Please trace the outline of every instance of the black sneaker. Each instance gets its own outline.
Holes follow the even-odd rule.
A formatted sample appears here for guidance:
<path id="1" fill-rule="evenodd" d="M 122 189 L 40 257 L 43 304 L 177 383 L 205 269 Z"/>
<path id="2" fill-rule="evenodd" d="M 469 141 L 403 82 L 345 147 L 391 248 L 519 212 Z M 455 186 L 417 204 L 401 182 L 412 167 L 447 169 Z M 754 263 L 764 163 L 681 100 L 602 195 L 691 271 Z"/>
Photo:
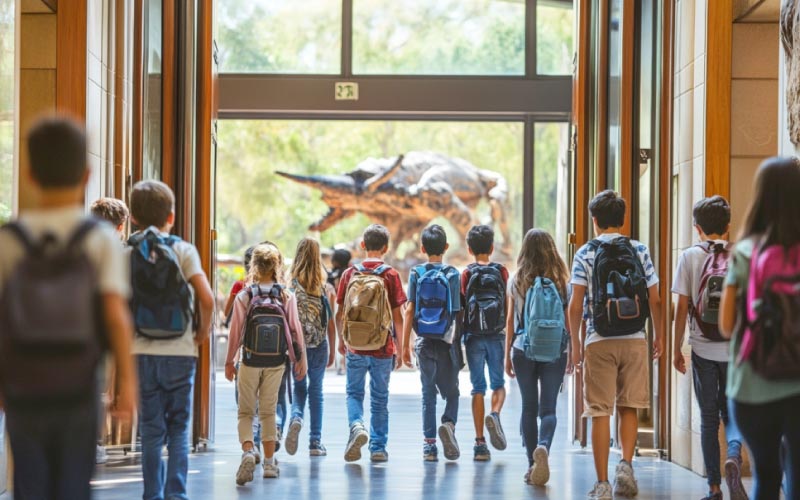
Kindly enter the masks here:
<path id="1" fill-rule="evenodd" d="M 485 441 L 481 442 L 475 442 L 474 449 L 474 461 L 488 461 L 491 459 L 491 455 L 487 445 L 486 445 Z"/>
<path id="2" fill-rule="evenodd" d="M 707 496 L 704 497 L 700 500 L 723 500 L 723 496 L 722 492 L 709 492 Z"/>
<path id="3" fill-rule="evenodd" d="M 326 448 L 322 445 L 320 441 L 315 440 L 310 443 L 309 448 L 309 452 L 310 456 L 315 457 L 322 456 L 326 456 L 327 454 Z"/>
<path id="4" fill-rule="evenodd" d="M 438 449 L 436 443 L 424 443 L 423 450 L 423 457 L 424 461 L 429 462 L 438 462 Z"/>
<path id="5" fill-rule="evenodd" d="M 485 425 L 488 431 L 491 443 L 494 448 L 498 450 L 505 450 L 507 446 L 506 438 L 500 421 L 499 414 L 494 411 L 485 417 Z"/>
<path id="6" fill-rule="evenodd" d="M 729 457 L 724 464 L 725 472 L 725 479 L 729 489 L 729 496 L 731 500 L 747 500 L 748 496 L 741 480 L 741 458 Z"/>

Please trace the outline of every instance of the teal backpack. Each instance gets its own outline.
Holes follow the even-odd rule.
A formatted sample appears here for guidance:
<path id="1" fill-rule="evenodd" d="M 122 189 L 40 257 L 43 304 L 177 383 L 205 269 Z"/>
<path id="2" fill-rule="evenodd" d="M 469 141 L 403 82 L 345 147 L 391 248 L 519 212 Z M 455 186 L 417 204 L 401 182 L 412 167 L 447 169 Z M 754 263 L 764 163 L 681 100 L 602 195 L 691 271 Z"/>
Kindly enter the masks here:
<path id="1" fill-rule="evenodd" d="M 549 278 L 537 277 L 532 286 L 527 290 L 524 308 L 521 334 L 524 335 L 525 354 L 527 358 L 538 362 L 549 363 L 557 360 L 562 356 L 565 326 L 564 303 L 556 286 Z"/>

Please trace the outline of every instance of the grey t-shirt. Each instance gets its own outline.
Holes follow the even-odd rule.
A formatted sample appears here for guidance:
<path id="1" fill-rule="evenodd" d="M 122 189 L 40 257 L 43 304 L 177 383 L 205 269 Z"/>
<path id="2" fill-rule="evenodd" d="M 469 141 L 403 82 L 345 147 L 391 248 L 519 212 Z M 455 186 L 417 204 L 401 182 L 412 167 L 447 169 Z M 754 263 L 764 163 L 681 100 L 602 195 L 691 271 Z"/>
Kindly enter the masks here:
<path id="1" fill-rule="evenodd" d="M 702 269 L 707 256 L 705 250 L 696 246 L 689 248 L 680 255 L 674 277 L 672 289 L 672 293 L 688 297 L 691 304 L 696 304 L 699 293 L 700 283 L 702 276 Z M 694 353 L 703 358 L 711 361 L 722 362 L 728 362 L 729 341 L 712 341 L 704 337 L 697 326 L 696 321 L 691 314 L 688 319 L 689 325 L 689 343 Z M 727 244 L 727 241 L 720 240 L 713 243 Z"/>

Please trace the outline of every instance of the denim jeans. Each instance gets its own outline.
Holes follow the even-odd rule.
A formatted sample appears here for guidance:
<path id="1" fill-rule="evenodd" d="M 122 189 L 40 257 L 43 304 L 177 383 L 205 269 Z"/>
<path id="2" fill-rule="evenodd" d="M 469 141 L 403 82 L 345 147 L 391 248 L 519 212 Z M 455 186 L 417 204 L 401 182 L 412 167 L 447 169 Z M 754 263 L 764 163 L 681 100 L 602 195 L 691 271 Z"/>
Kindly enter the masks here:
<path id="1" fill-rule="evenodd" d="M 522 350 L 514 348 L 512 354 L 512 360 L 522 399 L 522 411 L 520 427 L 529 464 L 533 466 L 533 453 L 537 446 L 542 445 L 550 451 L 557 423 L 556 408 L 559 391 L 563 381 L 567 360 L 567 354 L 563 353 L 560 359 L 549 363 L 537 362 L 526 357 Z M 537 419 L 541 419 L 541 428 Z"/>
<path id="2" fill-rule="evenodd" d="M 383 359 L 370 356 L 360 355 L 348 352 L 346 358 L 347 381 L 346 386 L 346 397 L 349 427 L 359 423 L 364 424 L 364 411 L 363 404 L 365 393 L 366 376 L 369 372 L 370 380 L 370 407 L 371 411 L 370 432 L 370 452 L 385 450 L 388 439 L 388 403 L 390 375 L 394 367 L 394 358 Z"/>
<path id="3" fill-rule="evenodd" d="M 143 500 L 188 500 L 186 483 L 188 471 L 189 431 L 191 419 L 193 387 L 196 365 L 196 358 L 188 356 L 171 356 L 137 355 L 141 402 L 140 409 L 142 444 L 142 465 L 144 484 Z M 162 448 L 166 444 L 168 451 L 168 459 L 166 467 L 162 459 Z"/>
<path id="4" fill-rule="evenodd" d="M 779 498 L 782 476 L 786 475 L 786 486 L 785 499 L 790 500 L 800 500 L 800 426 L 797 421 L 800 411 L 800 395 L 764 404 L 748 404 L 732 401 L 733 417 L 737 422 L 750 452 L 754 470 L 754 488 L 751 496 L 752 500 L 770 500 Z M 781 469 L 781 456 L 782 438 L 785 455 L 785 470 Z"/>
<path id="5" fill-rule="evenodd" d="M 310 412 L 310 441 L 317 441 L 321 440 L 323 406 L 323 380 L 327 366 L 329 354 L 328 340 L 313 348 L 307 348 L 307 375 L 302 380 L 295 383 L 293 393 L 292 418 L 304 418 L 305 408 L 307 399 Z"/>
<path id="6" fill-rule="evenodd" d="M 450 422 L 456 424 L 457 420 L 459 403 L 458 372 L 453 346 L 439 340 L 431 340 L 422 338 L 417 342 L 416 351 L 422 388 L 423 434 L 426 439 L 436 439 L 436 413 L 437 391 L 445 401 L 445 408 L 441 419 L 442 423 Z"/>
<path id="7" fill-rule="evenodd" d="M 729 418 L 727 398 L 725 394 L 727 375 L 727 363 L 708 360 L 697 355 L 693 351 L 691 359 L 695 393 L 699 405 L 701 418 L 701 444 L 709 485 L 721 485 L 720 456 L 720 448 L 718 434 L 720 420 L 725 426 L 726 440 L 728 444 L 727 457 L 732 458 L 739 458 L 741 454 L 742 437 L 734 419 Z"/>
<path id="8" fill-rule="evenodd" d="M 471 335 L 465 340 L 466 353 L 472 387 L 472 395 L 480 394 L 485 395 L 487 388 L 485 370 L 488 365 L 491 391 L 499 390 L 504 387 L 505 338 L 501 336 L 481 336 Z"/>
<path id="9" fill-rule="evenodd" d="M 282 379 L 278 394 L 278 402 L 276 408 L 276 426 L 282 436 L 286 425 L 287 409 L 287 385 L 289 382 L 288 378 L 293 376 L 293 369 L 284 370 L 284 375 Z"/>
<path id="10" fill-rule="evenodd" d="M 40 500 L 87 500 L 91 497 L 90 480 L 95 467 L 95 461 L 98 405 L 95 399 L 72 407 L 64 408 L 20 410 L 13 407 L 7 408 L 6 421 L 13 459 L 14 498 Z"/>

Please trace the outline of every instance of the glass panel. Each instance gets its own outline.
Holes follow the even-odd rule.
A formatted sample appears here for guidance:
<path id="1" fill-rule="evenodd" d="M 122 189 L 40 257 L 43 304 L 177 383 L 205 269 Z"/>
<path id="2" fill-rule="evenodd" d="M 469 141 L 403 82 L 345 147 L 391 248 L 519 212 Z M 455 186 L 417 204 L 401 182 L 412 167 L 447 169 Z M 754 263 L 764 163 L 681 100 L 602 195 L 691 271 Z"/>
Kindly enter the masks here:
<path id="1" fill-rule="evenodd" d="M 161 179 L 162 151 L 161 137 L 162 133 L 162 0 L 150 0 L 144 3 L 144 46 L 143 50 L 144 58 L 143 66 L 144 70 L 143 101 L 143 179 Z"/>
<path id="2" fill-rule="evenodd" d="M 536 35 L 537 39 L 536 58 L 537 73 L 544 75 L 571 75 L 573 71 L 574 47 L 574 13 L 572 1 L 565 2 L 560 0 L 538 0 L 536 10 Z"/>
<path id="3" fill-rule="evenodd" d="M 309 234 L 318 236 L 324 248 L 339 246 L 351 248 L 354 256 L 362 256 L 355 248 L 362 231 L 371 220 L 387 224 L 398 248 L 386 259 L 403 271 L 420 259 L 418 235 L 422 228 L 433 220 L 447 229 L 450 248 L 446 257 L 452 265 L 464 266 L 470 261 L 464 242 L 465 232 L 472 223 L 493 223 L 491 200 L 501 201 L 503 217 L 495 216 L 496 241 L 494 258 L 511 266 L 514 262 L 521 238 L 523 195 L 523 123 L 408 122 L 404 121 L 290 121 L 222 120 L 219 125 L 219 151 L 217 185 L 217 226 L 220 263 L 228 256 L 240 256 L 249 245 L 267 239 L 276 242 L 287 257 L 292 256 L 298 241 Z M 332 181 L 355 183 L 354 179 L 364 180 L 372 175 L 371 166 L 382 172 L 393 165 L 397 154 L 405 154 L 404 169 L 393 175 L 405 188 L 391 189 L 387 184 L 368 199 L 366 193 L 356 198 L 351 188 L 338 191 Z M 318 175 L 330 176 L 324 189 L 316 187 L 324 182 L 297 183 L 277 175 L 277 170 L 303 176 Z M 428 180 L 420 180 L 420 174 L 405 169 L 414 164 L 426 173 Z M 465 213 L 467 217 L 460 231 L 452 222 Z M 327 221 L 320 233 L 308 229 L 322 220 Z M 220 289 L 227 290 L 226 277 L 218 274 Z M 501 230 L 502 218 L 507 225 L 508 231 Z M 358 169 L 361 175 L 345 176 Z M 406 172 L 414 179 L 402 180 Z M 329 214 L 332 204 L 338 210 Z"/>
<path id="4" fill-rule="evenodd" d="M 14 127 L 15 75 L 15 0 L 0 0 L 0 223 L 6 222 L 11 216 L 13 204 L 14 184 L 14 144 L 15 140 Z M 5 452 L 0 449 L 0 457 Z M 3 474 L 4 468 L 0 472 Z"/>
<path id="5" fill-rule="evenodd" d="M 534 123 L 534 226 L 547 231 L 551 234 L 561 255 L 566 258 L 568 249 L 569 197 L 569 123 Z"/>
<path id="6" fill-rule="evenodd" d="M 621 32 L 622 16 L 622 0 L 611 0 L 610 4 L 609 29 L 609 54 L 608 111 L 608 131 L 607 182 L 609 188 L 619 191 L 621 187 L 621 134 L 620 123 L 622 55 L 622 36 Z"/>
<path id="7" fill-rule="evenodd" d="M 525 71 L 525 2 L 493 0 L 354 0 L 353 43 L 353 72 L 359 74 L 490 75 L 523 75 Z"/>
<path id="8" fill-rule="evenodd" d="M 216 2 L 216 19 L 221 72 L 304 74 L 335 74 L 340 72 L 342 9 L 341 1 L 327 0 L 225 0 Z"/>

